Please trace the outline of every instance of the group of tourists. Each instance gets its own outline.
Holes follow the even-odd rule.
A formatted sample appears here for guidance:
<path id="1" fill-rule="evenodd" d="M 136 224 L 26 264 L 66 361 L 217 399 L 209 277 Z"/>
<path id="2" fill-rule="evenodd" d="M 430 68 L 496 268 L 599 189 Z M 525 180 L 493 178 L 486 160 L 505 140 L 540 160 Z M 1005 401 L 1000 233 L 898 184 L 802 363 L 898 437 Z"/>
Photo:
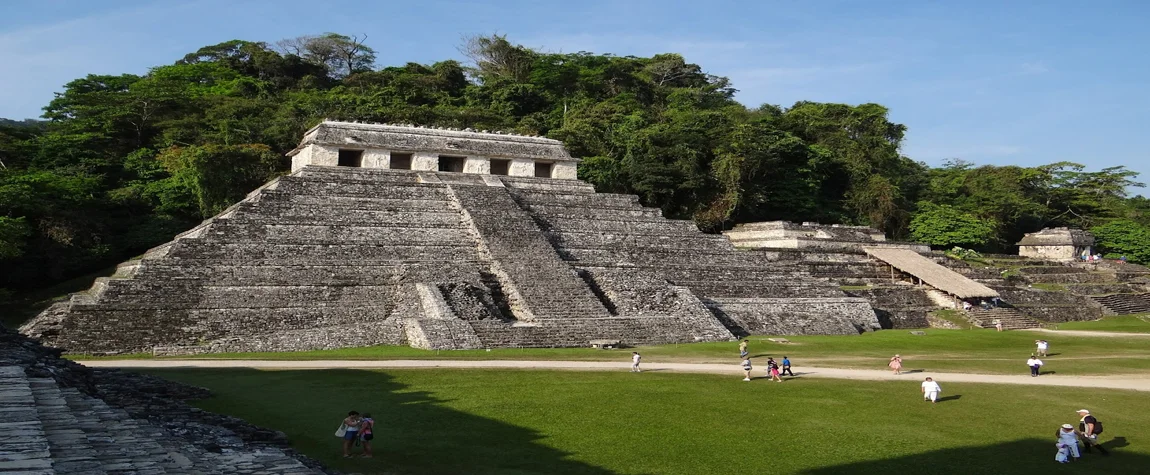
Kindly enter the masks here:
<path id="1" fill-rule="evenodd" d="M 343 442 L 343 458 L 352 458 L 352 448 L 355 446 L 362 446 L 363 450 L 360 456 L 364 458 L 372 458 L 371 442 L 373 438 L 374 421 L 370 413 L 361 414 L 356 411 L 350 411 L 335 433 L 335 436 L 341 438 Z"/>
<path id="2" fill-rule="evenodd" d="M 791 368 L 791 362 L 787 356 L 783 356 L 781 361 L 777 361 L 772 357 L 768 357 L 766 365 L 766 376 L 773 381 L 779 382 L 783 382 L 781 376 L 786 375 L 793 377 L 795 376 Z M 750 382 L 752 379 L 751 373 L 753 368 L 748 349 L 748 340 L 744 339 L 740 343 L 739 347 L 744 377 L 743 381 Z"/>
<path id="3" fill-rule="evenodd" d="M 1042 360 L 1038 358 L 1048 356 L 1049 342 L 1045 340 L 1035 340 L 1036 352 L 1030 356 L 1026 363 L 1026 364 L 1030 369 L 1032 377 L 1038 377 L 1041 373 L 1041 368 L 1044 364 Z"/>
<path id="4" fill-rule="evenodd" d="M 1081 409 L 1076 412 L 1080 418 L 1077 431 L 1071 423 L 1063 424 L 1056 433 L 1056 451 L 1055 461 L 1061 463 L 1068 463 L 1078 460 L 1081 456 L 1081 452 L 1090 453 L 1096 448 L 1103 456 L 1109 455 L 1108 451 L 1098 443 L 1098 436 L 1104 431 L 1101 422 L 1086 409 Z M 1082 451 L 1079 450 L 1079 441 L 1081 441 Z"/>

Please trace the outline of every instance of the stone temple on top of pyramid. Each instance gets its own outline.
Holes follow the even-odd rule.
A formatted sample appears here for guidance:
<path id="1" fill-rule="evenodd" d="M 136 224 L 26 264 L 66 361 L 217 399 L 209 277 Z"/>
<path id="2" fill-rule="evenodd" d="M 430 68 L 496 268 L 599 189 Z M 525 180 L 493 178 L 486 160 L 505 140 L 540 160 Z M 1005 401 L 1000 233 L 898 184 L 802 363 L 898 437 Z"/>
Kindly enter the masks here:
<path id="1" fill-rule="evenodd" d="M 218 352 L 315 350 L 388 344 L 433 349 L 587 346 L 592 340 L 617 340 L 624 345 L 732 340 L 746 334 L 856 334 L 880 327 L 874 311 L 864 298 L 848 297 L 837 285 L 771 262 L 763 254 L 737 250 L 726 237 L 701 233 L 691 221 L 665 219 L 659 210 L 641 206 L 636 196 L 597 192 L 576 176 L 577 163 L 558 140 L 480 131 L 326 121 L 308 131 L 292 156 L 292 172 L 260 187 L 229 209 L 124 265 L 111 277 L 98 279 L 90 289 L 53 306 L 22 327 L 24 333 L 70 352 L 96 354 L 143 352 L 174 355 Z"/>

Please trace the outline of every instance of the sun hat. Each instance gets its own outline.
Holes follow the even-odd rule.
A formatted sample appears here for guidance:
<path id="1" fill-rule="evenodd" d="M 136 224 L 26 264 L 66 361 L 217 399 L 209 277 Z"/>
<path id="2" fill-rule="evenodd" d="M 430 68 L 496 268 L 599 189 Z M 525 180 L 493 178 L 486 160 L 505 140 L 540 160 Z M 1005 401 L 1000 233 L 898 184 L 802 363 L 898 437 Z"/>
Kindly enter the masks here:
<path id="1" fill-rule="evenodd" d="M 1064 429 L 1073 429 L 1073 426 L 1070 424 L 1063 424 L 1061 427 Z"/>
<path id="2" fill-rule="evenodd" d="M 1079 410 L 1075 412 L 1080 413 L 1084 413 L 1089 414 L 1090 412 L 1089 410 L 1085 409 L 1079 409 Z"/>

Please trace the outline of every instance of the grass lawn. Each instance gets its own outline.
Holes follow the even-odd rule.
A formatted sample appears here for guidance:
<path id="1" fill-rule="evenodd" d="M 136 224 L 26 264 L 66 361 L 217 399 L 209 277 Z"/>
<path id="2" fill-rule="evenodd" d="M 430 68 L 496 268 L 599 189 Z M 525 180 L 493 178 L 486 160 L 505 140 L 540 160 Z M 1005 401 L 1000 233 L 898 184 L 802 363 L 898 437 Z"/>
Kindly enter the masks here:
<path id="1" fill-rule="evenodd" d="M 752 336 L 749 349 L 754 358 L 789 355 L 799 369 L 802 365 L 881 370 L 893 354 L 902 354 L 906 369 L 997 374 L 1028 374 L 1024 362 L 1035 349 L 1034 341 L 1041 337 L 1050 341 L 1050 357 L 1044 359 L 1046 370 L 1059 374 L 1105 374 L 1150 373 L 1150 340 L 1142 337 L 1119 338 L 1066 336 L 1020 331 L 996 332 L 992 330 L 942 330 L 928 329 L 925 336 L 916 336 L 905 330 L 889 330 L 854 336 L 788 336 L 789 344 L 770 343 L 765 336 Z M 632 349 L 596 350 L 587 348 L 466 350 L 437 352 L 401 346 L 378 346 L 332 350 L 284 353 L 237 353 L 204 355 L 208 358 L 288 360 L 341 359 L 535 359 L 552 360 L 627 361 Z M 637 348 L 647 362 L 688 362 L 737 363 L 737 344 L 733 342 L 666 345 Z M 146 355 L 129 355 L 125 357 L 150 357 Z"/>
<path id="2" fill-rule="evenodd" d="M 778 385 L 762 378 L 746 384 L 736 372 L 728 376 L 679 374 L 470 370 L 342 370 L 284 371 L 183 369 L 148 371 L 160 376 L 212 389 L 214 397 L 195 403 L 201 408 L 244 418 L 252 423 L 286 432 L 298 450 L 344 472 L 414 474 L 842 474 L 915 474 L 962 473 L 995 474 L 1146 473 L 1150 468 L 1150 407 L 1144 392 L 947 383 L 941 380 L 944 400 L 936 405 L 921 402 L 918 377 L 898 382 L 839 381 L 798 378 Z M 1060 424 L 1074 422 L 1077 408 L 1090 407 L 1106 426 L 1103 440 L 1114 455 L 1104 458 L 1093 453 L 1077 465 L 1056 465 L 1053 433 Z M 342 459 L 339 454 L 339 440 L 332 435 L 347 410 L 373 413 L 377 422 L 374 459 Z"/>
<path id="3" fill-rule="evenodd" d="M 1139 333 L 1150 333 L 1150 315 L 1145 314 L 1141 315 L 1108 316 L 1096 321 L 1074 322 L 1068 322 L 1059 324 L 1057 328 L 1061 330 L 1098 331 Z"/>

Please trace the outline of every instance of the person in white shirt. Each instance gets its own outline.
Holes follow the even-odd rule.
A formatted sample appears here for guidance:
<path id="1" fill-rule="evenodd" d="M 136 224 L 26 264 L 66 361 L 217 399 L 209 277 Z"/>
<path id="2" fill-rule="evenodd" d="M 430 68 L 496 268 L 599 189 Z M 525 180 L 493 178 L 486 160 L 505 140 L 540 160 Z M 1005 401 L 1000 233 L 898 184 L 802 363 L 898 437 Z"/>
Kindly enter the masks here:
<path id="1" fill-rule="evenodd" d="M 641 372 L 640 368 L 639 368 L 641 356 L 638 352 L 633 352 L 632 360 L 633 362 L 631 368 L 631 372 Z"/>
<path id="2" fill-rule="evenodd" d="M 927 377 L 921 385 L 924 401 L 929 400 L 933 403 L 936 403 L 939 392 L 940 394 L 941 389 L 938 383 L 934 381 L 931 377 Z"/>
<path id="3" fill-rule="evenodd" d="M 1049 343 L 1045 340 L 1037 340 L 1036 343 L 1037 351 L 1037 355 L 1043 357 L 1047 356 L 1048 347 Z"/>
<path id="4" fill-rule="evenodd" d="M 1035 356 L 1033 354 L 1026 362 L 1027 366 L 1031 368 L 1031 376 L 1035 377 L 1039 376 L 1041 366 L 1043 366 L 1043 362 Z"/>
<path id="5" fill-rule="evenodd" d="M 1056 456 L 1056 461 L 1063 463 L 1070 461 L 1067 457 L 1068 454 L 1075 460 L 1080 459 L 1080 454 L 1077 439 L 1078 435 L 1071 424 L 1063 424 L 1056 434 L 1058 440 L 1059 452 Z"/>

